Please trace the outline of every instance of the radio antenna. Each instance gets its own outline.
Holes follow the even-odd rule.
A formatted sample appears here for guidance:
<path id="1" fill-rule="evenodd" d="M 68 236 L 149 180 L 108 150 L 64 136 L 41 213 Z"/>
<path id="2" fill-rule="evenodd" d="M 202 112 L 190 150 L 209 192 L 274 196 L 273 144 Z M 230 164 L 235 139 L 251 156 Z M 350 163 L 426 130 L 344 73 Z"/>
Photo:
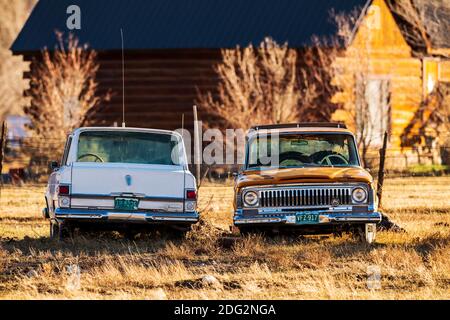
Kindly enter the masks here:
<path id="1" fill-rule="evenodd" d="M 121 40 L 122 60 L 122 91 L 123 89 L 122 96 L 122 127 L 124 128 L 126 127 L 125 120 L 125 68 L 124 49 L 124 41 L 123 30 L 122 28 L 120 29 L 121 35 Z"/>

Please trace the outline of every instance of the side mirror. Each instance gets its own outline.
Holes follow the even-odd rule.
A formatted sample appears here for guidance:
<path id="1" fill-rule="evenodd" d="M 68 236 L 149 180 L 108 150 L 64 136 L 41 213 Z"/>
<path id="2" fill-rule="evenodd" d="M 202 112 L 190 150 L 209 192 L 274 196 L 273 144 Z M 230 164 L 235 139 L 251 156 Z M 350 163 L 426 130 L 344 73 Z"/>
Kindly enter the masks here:
<path id="1" fill-rule="evenodd" d="M 53 171 L 59 168 L 59 163 L 56 161 L 51 161 L 49 165 L 50 170 Z"/>

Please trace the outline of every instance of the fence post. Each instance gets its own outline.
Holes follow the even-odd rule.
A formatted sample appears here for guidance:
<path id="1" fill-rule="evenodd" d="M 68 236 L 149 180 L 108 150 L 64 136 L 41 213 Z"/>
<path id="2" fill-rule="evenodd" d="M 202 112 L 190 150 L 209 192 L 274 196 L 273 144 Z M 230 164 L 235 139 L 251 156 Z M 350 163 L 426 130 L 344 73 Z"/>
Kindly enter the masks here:
<path id="1" fill-rule="evenodd" d="M 1 195 L 1 189 L 3 186 L 2 172 L 3 168 L 4 152 L 6 144 L 6 138 L 7 128 L 6 121 L 3 121 L 1 130 L 0 135 L 0 197 Z"/>
<path id="2" fill-rule="evenodd" d="M 196 105 L 193 106 L 194 124 L 194 164 L 196 169 L 196 173 L 197 187 L 200 187 L 201 173 L 201 129 L 199 126 L 197 107 Z"/>
<path id="3" fill-rule="evenodd" d="M 385 163 L 387 144 L 388 134 L 389 133 L 385 132 L 383 142 L 382 148 L 379 150 L 380 158 L 377 186 L 377 195 L 379 202 L 379 207 L 381 207 L 382 194 L 384 181 L 385 167 Z"/>

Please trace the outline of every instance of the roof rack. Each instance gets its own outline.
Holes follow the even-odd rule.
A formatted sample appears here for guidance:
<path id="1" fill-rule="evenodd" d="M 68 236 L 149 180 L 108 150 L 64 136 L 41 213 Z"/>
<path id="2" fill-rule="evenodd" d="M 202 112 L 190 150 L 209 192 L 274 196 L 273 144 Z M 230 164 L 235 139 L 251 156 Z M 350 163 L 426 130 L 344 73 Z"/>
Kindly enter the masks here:
<path id="1" fill-rule="evenodd" d="M 292 128 L 309 128 L 313 127 L 328 128 L 338 128 L 347 129 L 347 126 L 343 123 L 339 123 L 313 122 L 310 122 L 306 123 L 284 124 L 263 125 L 257 126 L 252 127 L 251 130 L 257 130 L 255 131 L 262 130 L 281 129 Z"/>

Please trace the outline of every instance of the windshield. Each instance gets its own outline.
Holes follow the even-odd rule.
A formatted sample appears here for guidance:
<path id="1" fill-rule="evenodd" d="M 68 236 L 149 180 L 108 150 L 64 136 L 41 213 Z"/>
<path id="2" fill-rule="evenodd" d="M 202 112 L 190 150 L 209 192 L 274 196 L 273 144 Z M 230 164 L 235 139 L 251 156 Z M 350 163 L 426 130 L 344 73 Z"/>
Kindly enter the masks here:
<path id="1" fill-rule="evenodd" d="M 148 164 L 163 165 L 178 165 L 180 160 L 180 155 L 177 137 L 172 135 L 142 132 L 93 131 L 87 131 L 80 134 L 79 138 L 77 156 L 77 162 L 93 162 L 116 163 Z"/>
<path id="2" fill-rule="evenodd" d="M 359 166 L 359 162 L 354 140 L 353 136 L 347 134 L 313 133 L 315 134 L 291 134 L 269 135 L 259 135 L 249 141 L 247 164 L 247 168 L 251 169 L 268 167 L 273 168 L 292 168 L 301 167 L 336 166 L 340 167 L 353 166 Z"/>

